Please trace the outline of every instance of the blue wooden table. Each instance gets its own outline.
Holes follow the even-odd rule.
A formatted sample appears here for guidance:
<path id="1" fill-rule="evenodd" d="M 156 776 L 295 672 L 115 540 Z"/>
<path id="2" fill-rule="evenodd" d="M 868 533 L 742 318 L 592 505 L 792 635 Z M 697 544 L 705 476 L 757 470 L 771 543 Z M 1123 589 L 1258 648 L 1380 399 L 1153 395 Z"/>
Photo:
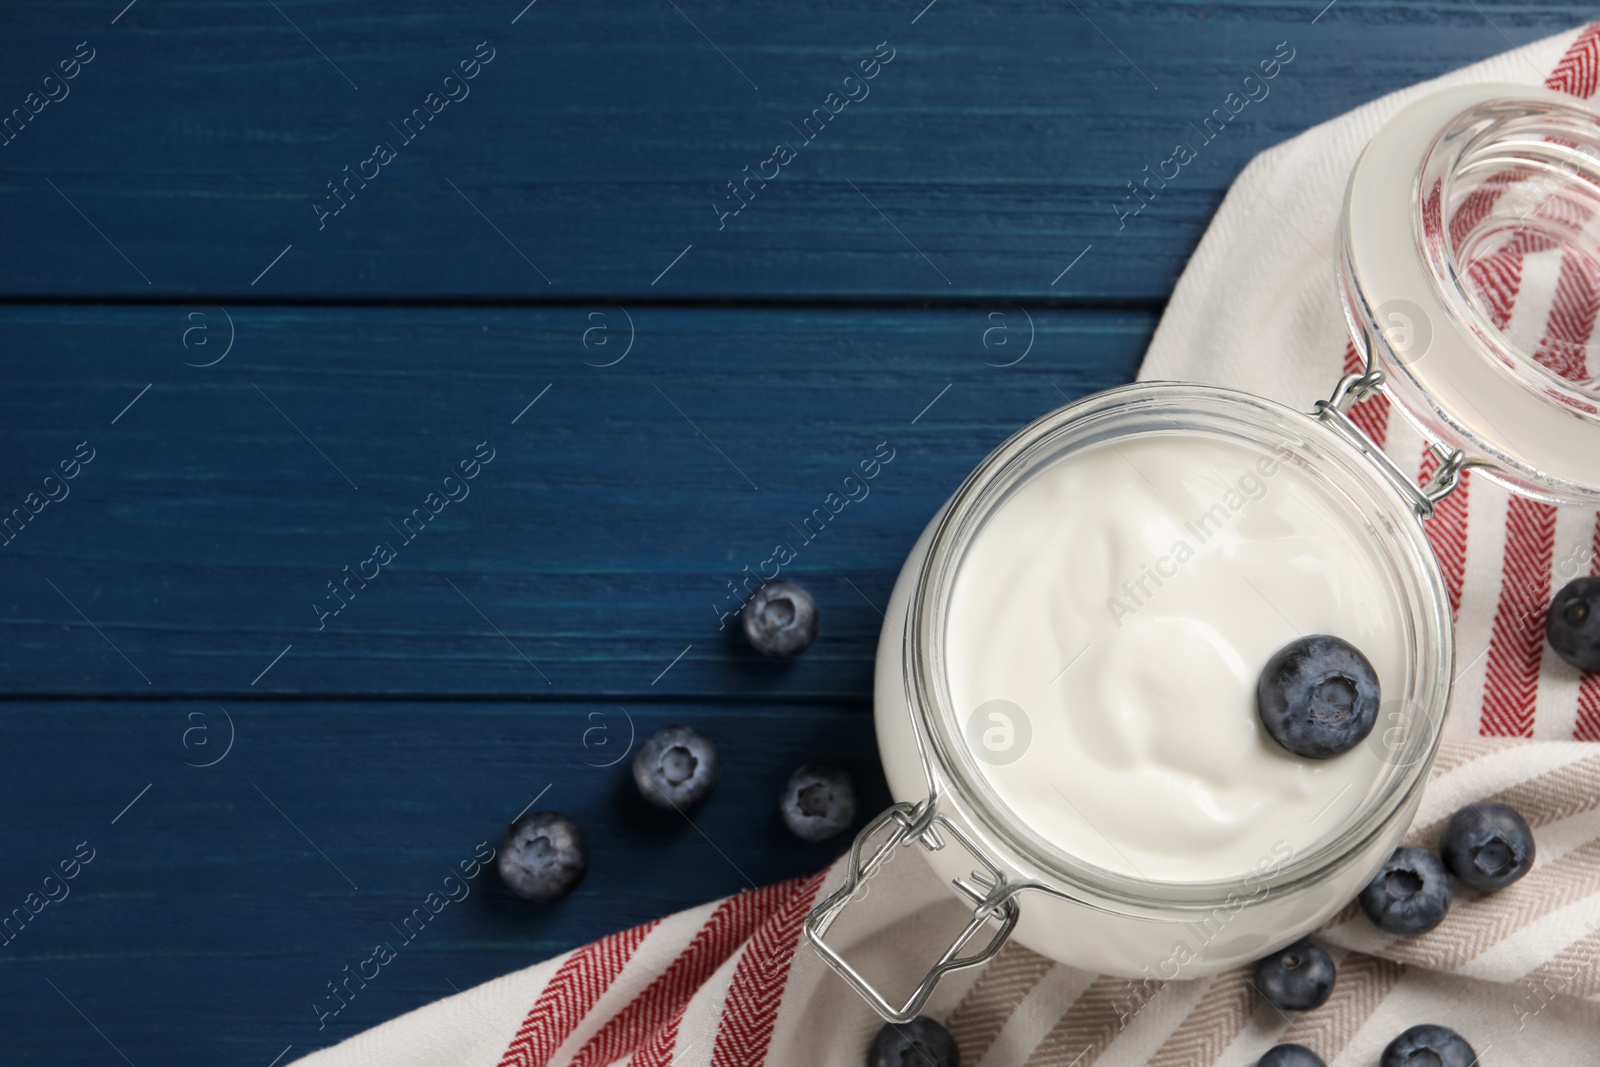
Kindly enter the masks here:
<path id="1" fill-rule="evenodd" d="M 870 676 L 880 608 L 913 537 L 973 463 L 1020 425 L 1069 399 L 1131 379 L 1171 286 L 1233 175 L 1254 152 L 1385 92 L 1581 22 L 1582 4 L 1377 2 L 788 3 L 754 2 L 331 4 L 297 0 L 30 0 L 6 9 L 0 84 L 0 472 L 0 913 L 13 915 L 0 950 L 0 1063 L 272 1064 L 612 930 L 746 887 L 819 868 L 843 846 L 799 844 L 776 817 L 777 788 L 799 762 L 842 761 L 863 783 L 866 810 L 888 802 L 871 740 Z M 572 898 L 543 908 L 511 898 L 489 870 L 337 1014 L 326 989 L 531 802 L 570 813 L 590 836 L 593 871 Z M 628 741 L 672 721 L 694 724 L 721 744 L 725 778 L 695 826 L 643 810 L 625 773 Z M 822 606 L 822 637 L 798 663 L 764 662 L 732 638 L 727 613 L 780 541 Z M 1261 93 L 1139 212 L 1130 190 L 1265 60 L 1277 71 Z M 867 493 L 835 512 L 825 504 L 861 460 L 890 454 Z"/>

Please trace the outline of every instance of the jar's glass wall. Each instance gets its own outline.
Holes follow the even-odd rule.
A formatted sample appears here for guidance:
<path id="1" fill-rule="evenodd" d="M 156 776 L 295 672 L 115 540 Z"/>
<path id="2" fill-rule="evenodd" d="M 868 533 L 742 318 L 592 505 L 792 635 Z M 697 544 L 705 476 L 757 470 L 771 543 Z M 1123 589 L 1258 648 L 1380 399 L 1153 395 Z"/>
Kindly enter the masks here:
<path id="1" fill-rule="evenodd" d="M 1594 328 L 1600 304 L 1600 118 L 1580 108 L 1502 99 L 1479 105 L 1457 116 L 1442 132 L 1426 156 L 1418 175 L 1415 239 L 1440 302 L 1514 377 L 1587 418 L 1600 417 L 1600 335 Z"/>

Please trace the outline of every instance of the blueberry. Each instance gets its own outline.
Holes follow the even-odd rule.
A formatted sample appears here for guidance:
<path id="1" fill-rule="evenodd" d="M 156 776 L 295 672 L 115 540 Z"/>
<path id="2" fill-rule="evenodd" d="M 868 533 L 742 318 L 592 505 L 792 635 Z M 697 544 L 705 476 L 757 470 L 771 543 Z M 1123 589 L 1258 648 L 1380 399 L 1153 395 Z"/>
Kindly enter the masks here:
<path id="1" fill-rule="evenodd" d="M 1452 895 L 1448 872 L 1440 858 L 1428 850 L 1416 847 L 1398 847 L 1358 897 L 1362 909 L 1377 928 L 1392 934 L 1411 935 L 1423 933 L 1439 925 L 1450 907 Z"/>
<path id="2" fill-rule="evenodd" d="M 847 772 L 833 767 L 805 765 L 796 769 L 789 778 L 779 801 L 780 812 L 789 829 L 803 840 L 817 842 L 834 837 L 850 826 L 856 814 L 856 797 L 854 784 Z"/>
<path id="3" fill-rule="evenodd" d="M 1327 635 L 1314 635 L 1293 641 L 1278 651 L 1268 662 L 1258 682 L 1258 712 L 1267 731 L 1280 746 L 1296 755 L 1312 759 L 1325 759 L 1346 752 L 1366 738 L 1375 723 L 1380 700 L 1379 681 L 1372 665 L 1358 649 L 1340 638 Z"/>
<path id="4" fill-rule="evenodd" d="M 554 901 L 570 893 L 584 878 L 588 867 L 588 850 L 581 831 L 571 819 L 557 812 L 541 811 L 524 815 L 511 824 L 501 839 L 497 864 L 502 880 L 518 897 L 543 902 Z"/>
<path id="5" fill-rule="evenodd" d="M 886 1023 L 878 1032 L 867 1052 L 866 1067 L 960 1067 L 960 1054 L 954 1039 L 941 1024 L 925 1016 L 919 1016 L 906 1024 Z"/>
<path id="6" fill-rule="evenodd" d="M 1281 1044 L 1270 1049 L 1257 1061 L 1257 1067 L 1326 1067 L 1325 1061 L 1315 1053 L 1300 1044 Z"/>
<path id="7" fill-rule="evenodd" d="M 1473 1067 L 1477 1062 L 1477 1055 L 1469 1043 L 1456 1032 L 1446 1027 L 1430 1024 L 1422 1024 L 1407 1029 L 1388 1044 L 1380 1056 L 1379 1067 Z"/>
<path id="8" fill-rule="evenodd" d="M 719 778 L 719 759 L 715 745 L 705 736 L 687 726 L 667 726 L 653 733 L 636 752 L 632 765 L 634 779 L 645 800 L 661 808 L 684 810 L 699 804 L 709 796 Z"/>
<path id="9" fill-rule="evenodd" d="M 1600 672 L 1600 577 L 1587 577 L 1568 582 L 1552 599 L 1546 618 L 1546 636 L 1551 646 L 1561 658 L 1581 671 Z"/>
<path id="10" fill-rule="evenodd" d="M 1498 890 L 1520 879 L 1532 866 L 1535 856 L 1535 842 L 1529 826 L 1515 810 L 1502 803 L 1471 804 L 1458 810 L 1450 817 L 1441 836 L 1440 853 L 1447 868 L 1465 885 L 1484 892 Z"/>
<path id="11" fill-rule="evenodd" d="M 1332 958 L 1325 950 L 1305 938 L 1259 961 L 1254 966 L 1255 985 L 1269 1003 L 1282 1010 L 1305 1011 L 1321 1006 L 1330 996 L 1335 983 L 1336 971 Z"/>
<path id="12" fill-rule="evenodd" d="M 775 581 L 762 586 L 748 601 L 743 610 L 744 631 L 751 645 L 766 656 L 789 657 L 804 651 L 816 638 L 819 618 L 817 607 L 811 595 L 800 585 L 787 581 Z"/>

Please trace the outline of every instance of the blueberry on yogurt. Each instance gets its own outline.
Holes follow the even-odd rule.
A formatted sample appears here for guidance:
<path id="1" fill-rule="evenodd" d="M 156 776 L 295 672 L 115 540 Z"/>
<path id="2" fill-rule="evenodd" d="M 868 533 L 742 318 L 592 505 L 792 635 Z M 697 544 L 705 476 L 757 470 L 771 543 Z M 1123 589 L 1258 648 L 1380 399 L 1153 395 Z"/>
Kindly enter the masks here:
<path id="1" fill-rule="evenodd" d="M 791 831 L 804 840 L 816 842 L 834 837 L 850 826 L 856 814 L 856 796 L 853 782 L 847 772 L 835 767 L 806 765 L 798 768 L 789 777 L 779 801 L 780 811 L 785 823 Z"/>
<path id="2" fill-rule="evenodd" d="M 954 1039 L 940 1023 L 925 1016 L 919 1016 L 905 1024 L 886 1023 L 880 1028 L 868 1049 L 866 1057 L 866 1067 L 960 1067 L 960 1053 Z"/>
<path id="3" fill-rule="evenodd" d="M 1312 759 L 1326 759 L 1346 752 L 1366 738 L 1375 724 L 1380 700 L 1380 688 L 1376 672 L 1364 655 L 1350 643 L 1331 635 L 1314 635 L 1294 640 L 1274 654 L 1260 675 L 1257 693 L 1258 713 L 1265 728 L 1276 743 L 1294 755 Z"/>
<path id="4" fill-rule="evenodd" d="M 1600 577 L 1578 578 L 1563 586 L 1552 599 L 1546 618 L 1546 634 L 1548 642 L 1561 658 L 1581 671 L 1600 672 Z"/>
<path id="5" fill-rule="evenodd" d="M 1325 1061 L 1305 1046 L 1291 1043 L 1278 1045 L 1268 1050 L 1257 1062 L 1256 1067 L 1326 1067 Z"/>
<path id="6" fill-rule="evenodd" d="M 1449 874 L 1440 858 L 1428 850 L 1416 847 L 1399 847 L 1357 897 L 1362 910 L 1379 929 L 1395 935 L 1416 935 L 1435 928 L 1444 918 L 1451 904 L 1452 896 Z"/>
<path id="7" fill-rule="evenodd" d="M 674 725 L 657 730 L 639 748 L 632 763 L 632 773 L 640 793 L 647 802 L 664 809 L 684 810 L 697 805 L 708 797 L 719 779 L 720 763 L 716 747 L 706 736 L 686 726 Z"/>
<path id="8" fill-rule="evenodd" d="M 1385 1047 L 1379 1061 L 1380 1067 L 1476 1067 L 1478 1057 L 1471 1045 L 1459 1034 L 1447 1027 L 1431 1024 L 1422 1024 L 1411 1027 L 1400 1034 Z"/>
<path id="9" fill-rule="evenodd" d="M 588 849 L 578 825 L 565 815 L 550 810 L 524 814 L 510 825 L 501 840 L 497 863 L 500 876 L 509 889 L 519 897 L 540 902 L 554 901 L 570 893 L 582 880 L 588 869 Z"/>
<path id="10" fill-rule="evenodd" d="M 1258 961 L 1254 965 L 1254 983 L 1265 999 L 1279 1010 L 1307 1011 L 1318 1007 L 1327 1001 L 1333 989 L 1336 976 L 1335 964 L 1328 952 L 1307 939 L 1302 939 L 1275 953 Z"/>
<path id="11" fill-rule="evenodd" d="M 1474 889 L 1491 892 L 1512 884 L 1528 872 L 1534 862 L 1535 846 L 1532 832 L 1525 820 L 1507 804 L 1486 802 L 1481 804 L 1470 804 L 1456 811 L 1447 822 L 1441 837 L 1440 852 L 1445 865 L 1460 882 Z"/>
<path id="12" fill-rule="evenodd" d="M 814 641 L 818 628 L 819 614 L 812 596 L 800 585 L 787 581 L 775 581 L 764 585 L 752 595 L 743 610 L 743 627 L 750 644 L 761 653 L 774 657 L 791 657 L 804 651 Z"/>

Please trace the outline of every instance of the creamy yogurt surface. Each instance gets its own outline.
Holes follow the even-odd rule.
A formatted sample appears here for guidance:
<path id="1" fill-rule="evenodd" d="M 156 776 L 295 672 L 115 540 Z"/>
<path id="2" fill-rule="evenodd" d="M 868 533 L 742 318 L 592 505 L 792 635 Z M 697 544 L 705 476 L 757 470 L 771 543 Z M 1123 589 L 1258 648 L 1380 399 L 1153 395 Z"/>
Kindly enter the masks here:
<path id="1" fill-rule="evenodd" d="M 1405 689 L 1402 609 L 1369 535 L 1292 462 L 1245 443 L 1190 432 L 1094 444 L 1041 469 L 1011 493 L 979 531 L 957 571 L 946 621 L 945 658 L 951 697 L 980 770 L 1006 806 L 1047 841 L 1085 862 L 1130 876 L 1166 881 L 1224 880 L 1278 865 L 1327 834 L 1363 801 L 1383 766 L 1374 738 L 1329 761 L 1298 758 L 1276 746 L 1259 722 L 1255 693 L 1260 671 L 1275 651 L 1302 634 L 1336 634 L 1360 648 L 1376 669 L 1386 700 Z"/>

